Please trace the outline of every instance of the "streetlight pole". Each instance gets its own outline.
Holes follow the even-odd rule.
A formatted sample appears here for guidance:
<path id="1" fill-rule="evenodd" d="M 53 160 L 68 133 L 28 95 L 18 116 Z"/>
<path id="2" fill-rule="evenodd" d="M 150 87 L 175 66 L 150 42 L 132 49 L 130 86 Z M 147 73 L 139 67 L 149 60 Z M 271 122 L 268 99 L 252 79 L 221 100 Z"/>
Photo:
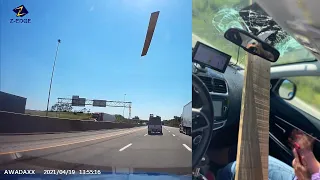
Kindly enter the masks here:
<path id="1" fill-rule="evenodd" d="M 124 94 L 124 105 L 123 112 L 123 116 L 124 118 L 125 105 L 125 100 L 126 94 Z"/>
<path id="2" fill-rule="evenodd" d="M 51 77 L 50 81 L 50 85 L 49 90 L 47 103 L 46 116 L 48 116 L 49 105 L 51 92 L 52 82 L 54 72 L 55 68 L 56 61 L 58 52 L 59 46 L 61 42 L 60 38 L 59 40 L 58 38 L 58 43 L 55 56 L 54 63 L 53 65 Z"/>

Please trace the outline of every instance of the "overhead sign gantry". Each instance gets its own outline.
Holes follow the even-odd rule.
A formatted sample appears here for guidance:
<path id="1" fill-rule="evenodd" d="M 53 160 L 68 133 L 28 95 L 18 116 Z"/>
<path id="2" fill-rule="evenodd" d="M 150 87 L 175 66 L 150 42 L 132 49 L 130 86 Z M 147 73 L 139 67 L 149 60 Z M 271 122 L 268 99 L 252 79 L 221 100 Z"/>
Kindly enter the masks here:
<path id="1" fill-rule="evenodd" d="M 129 110 L 129 117 L 127 118 L 131 119 L 131 112 L 132 102 L 126 101 L 118 101 L 100 100 L 92 100 L 84 98 L 80 98 L 79 96 L 72 96 L 72 98 L 58 98 L 58 104 L 71 104 L 71 106 L 76 106 L 83 107 L 87 105 L 91 105 L 95 107 L 119 107 L 128 108 Z"/>

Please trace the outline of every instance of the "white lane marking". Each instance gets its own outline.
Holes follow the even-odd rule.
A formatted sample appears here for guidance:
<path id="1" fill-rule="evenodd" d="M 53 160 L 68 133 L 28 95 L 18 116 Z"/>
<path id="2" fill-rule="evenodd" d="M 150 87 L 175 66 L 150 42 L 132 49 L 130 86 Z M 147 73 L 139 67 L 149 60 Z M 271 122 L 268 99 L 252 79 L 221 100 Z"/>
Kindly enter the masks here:
<path id="1" fill-rule="evenodd" d="M 132 143 L 129 144 L 125 146 L 119 150 L 120 152 L 124 150 L 132 145 Z"/>
<path id="2" fill-rule="evenodd" d="M 173 134 L 171 135 L 175 136 L 175 134 Z"/>
<path id="3" fill-rule="evenodd" d="M 183 144 L 184 147 L 191 152 L 192 152 L 192 149 L 185 144 Z"/>
<path id="4" fill-rule="evenodd" d="M 146 134 L 143 136 L 147 136 L 147 134 Z"/>
<path id="5" fill-rule="evenodd" d="M 169 133 L 171 132 L 169 131 L 168 131 Z"/>
<path id="6" fill-rule="evenodd" d="M 116 133 L 107 133 L 106 135 L 102 136 L 99 135 L 94 138 L 87 138 L 83 140 L 77 141 L 76 141 L 78 139 L 75 139 L 75 141 L 69 142 L 67 143 L 63 143 L 64 142 L 66 141 L 64 139 L 63 142 L 62 142 L 63 144 L 55 144 L 47 146 L 44 147 L 40 145 L 40 147 L 38 146 L 37 148 L 37 146 L 31 149 L 23 149 L 13 150 L 6 152 L 4 152 L 0 150 L 0 155 L 4 155 L 16 153 L 27 152 L 31 151 L 40 150 L 51 148 L 60 147 L 75 144 L 84 143 L 82 142 L 87 142 L 95 140 L 98 140 L 111 137 L 117 136 L 130 133 L 139 131 L 145 129 L 145 127 L 142 128 L 139 128 L 127 131 L 121 131 L 120 133 L 114 132 Z M 17 146 L 12 146 L 8 148 L 10 148 L 14 147 L 15 148 L 20 148 Z"/>

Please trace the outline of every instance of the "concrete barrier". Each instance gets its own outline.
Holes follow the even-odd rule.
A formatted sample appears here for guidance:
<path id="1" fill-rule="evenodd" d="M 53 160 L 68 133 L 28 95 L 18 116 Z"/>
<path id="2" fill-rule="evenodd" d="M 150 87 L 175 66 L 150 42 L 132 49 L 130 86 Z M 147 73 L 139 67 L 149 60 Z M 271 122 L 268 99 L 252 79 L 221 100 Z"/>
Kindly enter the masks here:
<path id="1" fill-rule="evenodd" d="M 64 119 L 56 118 L 22 114 L 0 111 L 0 133 L 36 133 L 55 132 L 59 132 L 82 131 L 98 130 L 107 129 L 112 129 L 131 128 L 139 126 L 138 124 L 131 124 L 108 122 L 101 122 L 87 121 Z"/>

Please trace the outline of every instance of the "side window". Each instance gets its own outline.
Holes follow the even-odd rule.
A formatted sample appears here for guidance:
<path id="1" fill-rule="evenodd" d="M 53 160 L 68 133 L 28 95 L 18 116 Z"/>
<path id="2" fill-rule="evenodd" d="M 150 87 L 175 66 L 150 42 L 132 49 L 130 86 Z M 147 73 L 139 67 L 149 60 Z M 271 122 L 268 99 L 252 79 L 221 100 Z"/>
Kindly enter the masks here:
<path id="1" fill-rule="evenodd" d="M 301 77 L 294 77 L 286 78 L 290 81 L 293 82 L 296 86 L 296 93 L 294 97 L 290 100 L 285 100 L 289 103 L 304 111 L 320 120 L 320 76 L 305 76 Z M 286 93 L 282 96 L 286 95 L 287 97 L 291 97 L 292 95 L 291 91 L 282 91 L 281 93 L 281 86 L 279 90 L 279 95 L 284 92 Z M 291 89 L 293 88 L 291 84 L 287 83 L 284 85 L 286 89 Z"/>

